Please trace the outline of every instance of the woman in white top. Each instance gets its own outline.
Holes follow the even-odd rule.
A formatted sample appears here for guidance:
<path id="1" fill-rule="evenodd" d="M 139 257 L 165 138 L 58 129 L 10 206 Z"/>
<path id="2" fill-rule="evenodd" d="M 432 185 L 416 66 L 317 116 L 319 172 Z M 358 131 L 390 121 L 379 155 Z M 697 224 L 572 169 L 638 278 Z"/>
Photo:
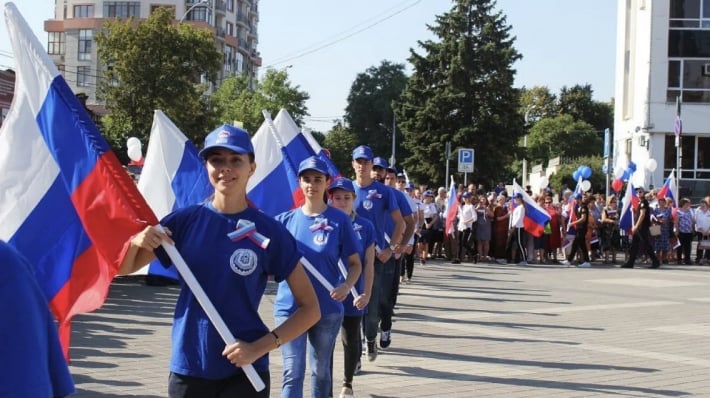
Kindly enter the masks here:
<path id="1" fill-rule="evenodd" d="M 473 196 L 469 191 L 462 193 L 462 196 L 464 203 L 460 210 L 460 213 L 458 225 L 458 229 L 461 233 L 461 237 L 459 241 L 459 255 L 463 260 L 466 256 L 473 257 L 473 248 L 469 245 L 472 237 L 473 225 L 477 219 L 477 213 L 473 204 Z"/>
<path id="2" fill-rule="evenodd" d="M 429 248 L 429 243 L 433 241 L 436 231 L 434 227 L 439 216 L 439 212 L 435 203 L 434 202 L 434 194 L 427 190 L 423 195 L 423 201 L 422 210 L 424 221 L 421 231 L 421 235 L 419 243 L 420 260 L 422 265 L 426 264 Z"/>

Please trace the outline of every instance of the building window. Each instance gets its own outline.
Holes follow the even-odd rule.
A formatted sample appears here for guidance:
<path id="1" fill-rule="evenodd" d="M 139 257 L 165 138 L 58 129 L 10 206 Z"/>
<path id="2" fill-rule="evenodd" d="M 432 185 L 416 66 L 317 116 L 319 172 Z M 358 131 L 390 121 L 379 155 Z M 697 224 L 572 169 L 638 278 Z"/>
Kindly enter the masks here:
<path id="1" fill-rule="evenodd" d="M 53 55 L 63 55 L 65 52 L 65 32 L 48 32 L 48 43 L 47 50 L 48 54 Z"/>
<path id="2" fill-rule="evenodd" d="M 682 102 L 697 103 L 710 103 L 710 58 L 705 59 L 670 59 L 668 65 L 668 73 L 667 102 L 675 102 L 677 95 L 681 97 Z"/>
<path id="3" fill-rule="evenodd" d="M 240 74 L 244 72 L 244 55 L 238 52 L 236 54 L 236 58 L 235 73 Z"/>
<path id="4" fill-rule="evenodd" d="M 93 18 L 94 16 L 94 5 L 74 5 L 73 10 L 73 17 L 76 18 Z"/>
<path id="5" fill-rule="evenodd" d="M 208 7 L 196 7 L 188 13 L 185 19 L 185 20 L 190 21 L 197 21 L 208 22 Z"/>
<path id="6" fill-rule="evenodd" d="M 227 22 L 226 25 L 226 34 L 233 37 L 234 35 L 234 24 Z"/>
<path id="7" fill-rule="evenodd" d="M 232 12 L 234 11 L 234 0 L 227 0 L 226 3 L 226 5 L 227 11 Z"/>
<path id="8" fill-rule="evenodd" d="M 90 66 L 78 66 L 77 69 L 77 79 L 76 81 L 77 87 L 88 87 L 90 84 Z"/>
<path id="9" fill-rule="evenodd" d="M 140 2 L 118 1 L 111 2 L 104 2 L 104 18 L 127 18 L 131 17 L 140 18 Z"/>
<path id="10" fill-rule="evenodd" d="M 234 69 L 235 55 L 236 52 L 234 47 L 227 45 L 226 47 L 225 45 L 224 56 L 224 70 L 225 72 L 229 72 L 233 70 Z"/>
<path id="11" fill-rule="evenodd" d="M 78 54 L 78 60 L 91 60 L 91 55 L 93 36 L 93 31 L 90 29 L 79 29 Z"/>
<path id="12" fill-rule="evenodd" d="M 710 137 L 687 135 L 683 135 L 681 139 L 682 155 L 681 179 L 710 179 Z M 677 172 L 677 151 L 675 145 L 675 138 L 674 134 L 669 134 L 665 136 L 664 161 L 665 168 L 664 175 L 670 174 L 671 169 L 676 168 Z"/>

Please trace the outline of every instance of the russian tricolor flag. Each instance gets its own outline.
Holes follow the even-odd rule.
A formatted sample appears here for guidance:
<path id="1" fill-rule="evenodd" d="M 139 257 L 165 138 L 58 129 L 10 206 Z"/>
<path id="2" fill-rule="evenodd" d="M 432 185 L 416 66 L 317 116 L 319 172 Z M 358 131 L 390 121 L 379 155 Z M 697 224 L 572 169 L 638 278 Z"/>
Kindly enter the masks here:
<path id="1" fill-rule="evenodd" d="M 629 180 L 626 191 L 623 200 L 623 204 L 620 217 L 619 222 L 620 229 L 625 231 L 630 232 L 633 226 L 634 221 L 633 209 L 639 205 L 634 205 L 634 202 L 639 202 L 637 197 L 632 183 L 630 179 Z"/>
<path id="2" fill-rule="evenodd" d="M 247 189 L 249 200 L 267 214 L 274 216 L 303 204 L 304 198 L 298 183 L 297 173 L 300 162 L 310 156 L 317 155 L 324 159 L 333 177 L 340 174 L 331 161 L 324 153 L 311 134 L 300 130 L 286 110 L 282 109 L 273 121 L 273 129 L 269 125 L 269 121 L 264 122 L 252 138 L 252 142 L 255 149 L 255 159 L 257 166 L 255 173 L 250 179 Z M 274 190 L 289 186 L 291 194 L 286 195 Z"/>
<path id="3" fill-rule="evenodd" d="M 6 240 L 27 258 L 33 266 L 38 281 L 60 326 L 60 336 L 66 355 L 68 350 L 69 322 L 74 315 L 94 310 L 103 304 L 111 281 L 116 274 L 129 238 L 157 220 L 130 178 L 22 17 L 11 2 L 5 5 L 5 15 L 16 64 L 16 84 L 13 104 L 0 132 L 0 239 Z"/>
<path id="4" fill-rule="evenodd" d="M 669 198 L 673 198 L 673 207 L 677 207 L 677 191 L 675 173 L 675 169 L 673 169 L 665 181 L 663 186 L 659 190 L 657 194 L 657 199 Z"/>
<path id="5" fill-rule="evenodd" d="M 448 236 L 453 236 L 456 228 L 454 221 L 457 215 L 459 208 L 456 186 L 454 182 L 453 176 L 451 176 L 451 181 L 446 210 L 446 225 L 445 229 Z"/>
<path id="6" fill-rule="evenodd" d="M 523 201 L 525 208 L 525 214 L 523 222 L 525 231 L 534 236 L 539 237 L 543 235 L 545 226 L 550 220 L 550 216 L 547 211 L 540 207 L 523 189 L 516 181 L 513 181 L 513 193 L 521 193 L 523 197 Z"/>
<path id="7" fill-rule="evenodd" d="M 213 194 L 213 189 L 209 181 L 204 163 L 198 154 L 198 150 L 195 146 L 161 110 L 155 110 L 145 161 L 138 184 L 138 188 L 158 218 L 162 218 L 177 209 L 203 202 Z M 177 280 L 178 275 L 174 265 L 167 269 L 161 265 L 157 260 L 136 273 L 162 276 Z"/>

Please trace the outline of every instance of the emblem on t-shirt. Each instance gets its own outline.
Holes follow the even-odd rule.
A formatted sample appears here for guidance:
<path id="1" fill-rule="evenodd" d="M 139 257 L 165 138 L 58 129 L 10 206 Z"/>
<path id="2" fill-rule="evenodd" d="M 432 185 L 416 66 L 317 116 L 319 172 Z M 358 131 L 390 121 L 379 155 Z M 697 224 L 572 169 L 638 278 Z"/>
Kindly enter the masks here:
<path id="1" fill-rule="evenodd" d="M 327 242 L 329 233 L 333 230 L 332 226 L 328 225 L 328 221 L 327 218 L 319 217 L 314 220 L 314 222 L 310 227 L 310 231 L 314 233 L 313 242 L 317 245 L 325 245 Z"/>
<path id="2" fill-rule="evenodd" d="M 256 270 L 258 260 L 256 254 L 252 249 L 241 248 L 234 251 L 230 258 L 230 266 L 233 271 L 238 274 L 242 276 L 248 276 Z"/>
<path id="3" fill-rule="evenodd" d="M 374 190 L 368 190 L 368 193 L 365 200 L 363 202 L 363 207 L 367 210 L 368 210 L 372 209 L 373 205 L 373 203 L 372 199 L 377 199 L 382 198 L 382 195 L 378 193 L 376 189 L 372 189 Z"/>
<path id="4" fill-rule="evenodd" d="M 361 225 L 357 223 L 353 223 L 353 228 L 359 240 L 362 240 L 361 232 L 359 232 L 363 229 L 362 225 Z"/>

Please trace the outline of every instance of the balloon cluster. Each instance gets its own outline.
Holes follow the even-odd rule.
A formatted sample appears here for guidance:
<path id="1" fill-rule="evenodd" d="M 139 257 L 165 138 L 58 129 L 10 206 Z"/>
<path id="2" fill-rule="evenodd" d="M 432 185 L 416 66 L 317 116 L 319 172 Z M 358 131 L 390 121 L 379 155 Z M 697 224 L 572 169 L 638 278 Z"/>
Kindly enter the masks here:
<path id="1" fill-rule="evenodd" d="M 142 155 L 142 146 L 141 142 L 138 138 L 134 137 L 130 137 L 127 141 L 127 152 L 128 156 L 132 161 L 137 162 L 141 160 L 143 156 Z"/>
<path id="2" fill-rule="evenodd" d="M 615 170 L 615 178 L 612 182 L 611 186 L 614 191 L 618 193 L 623 187 L 623 183 L 629 180 L 634 172 L 637 170 L 637 164 L 630 160 L 625 170 L 622 166 Z M 658 165 L 656 160 L 652 158 L 647 161 L 645 165 L 645 169 L 651 172 L 655 171 Z"/>
<path id="3" fill-rule="evenodd" d="M 591 182 L 587 179 L 592 175 L 592 171 L 591 167 L 584 165 L 580 165 L 577 170 L 572 173 L 572 176 L 575 181 L 579 181 L 580 179 L 584 179 L 580 185 L 581 189 L 585 192 L 591 190 Z"/>

